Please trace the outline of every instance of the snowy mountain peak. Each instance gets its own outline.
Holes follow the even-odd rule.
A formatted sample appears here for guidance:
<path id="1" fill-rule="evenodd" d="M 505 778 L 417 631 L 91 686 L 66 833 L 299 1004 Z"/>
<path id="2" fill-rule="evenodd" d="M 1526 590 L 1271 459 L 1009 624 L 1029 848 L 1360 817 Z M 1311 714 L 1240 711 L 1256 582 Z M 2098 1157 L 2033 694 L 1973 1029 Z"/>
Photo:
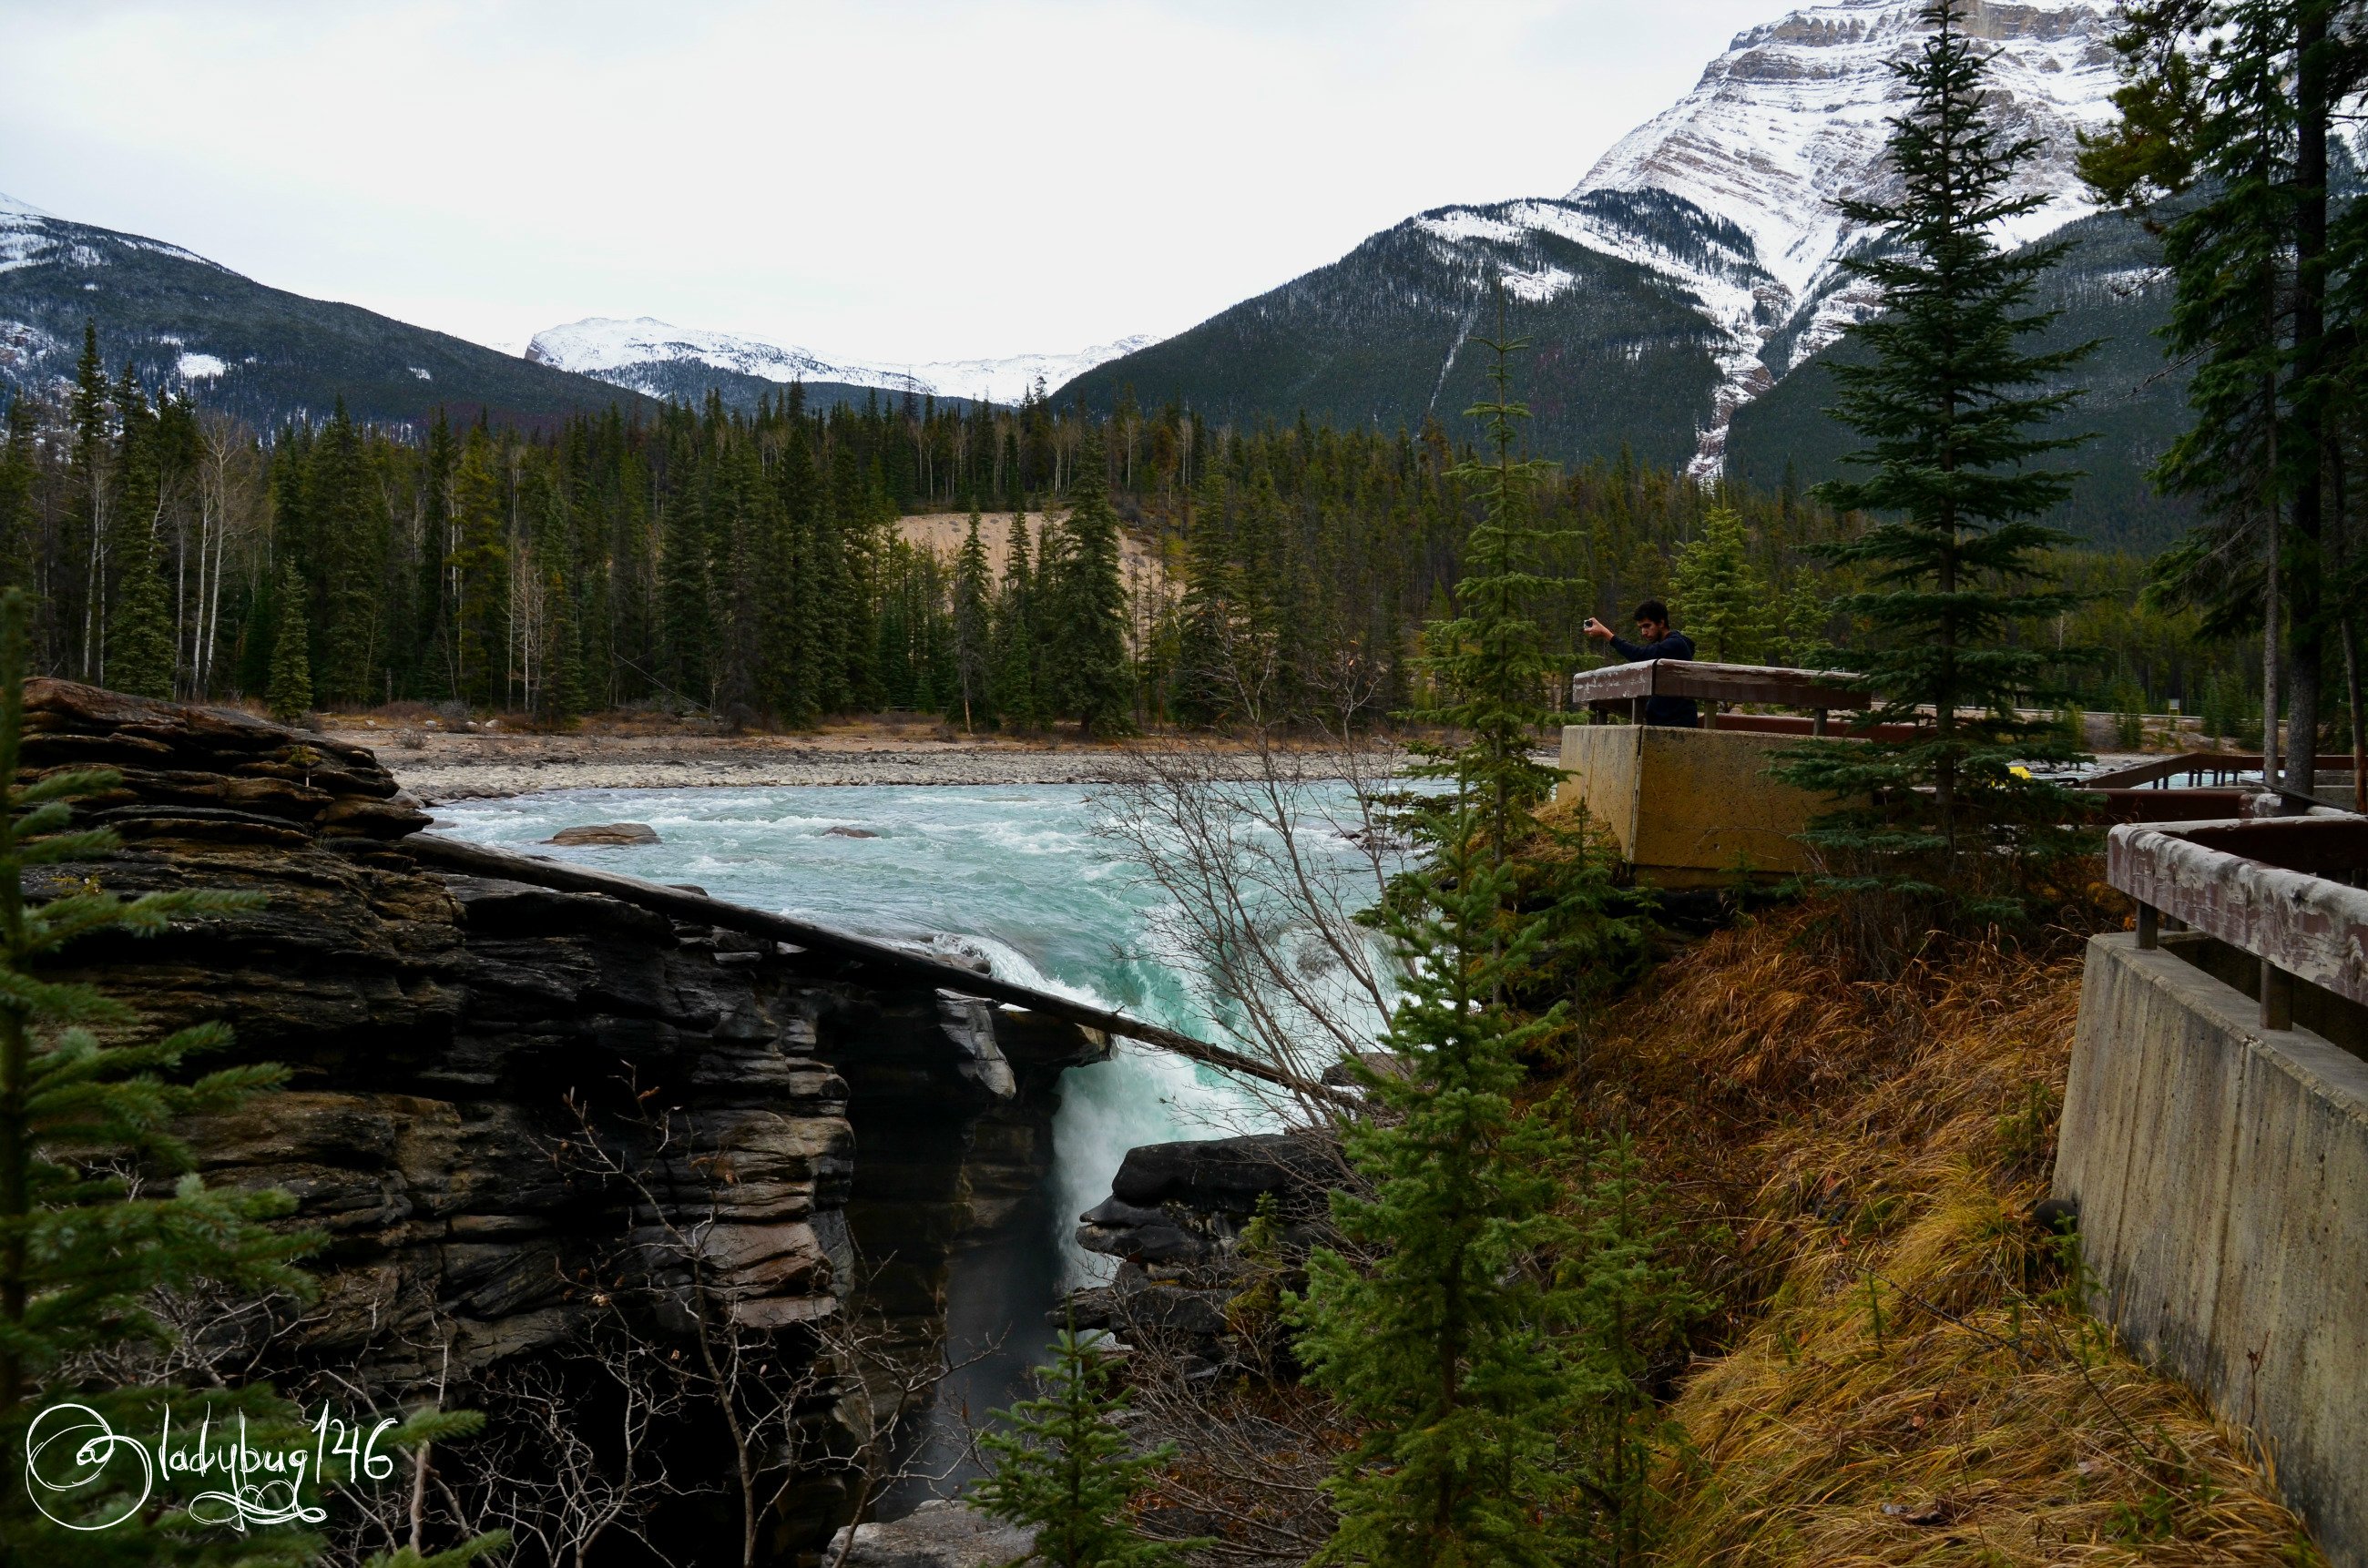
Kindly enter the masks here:
<path id="1" fill-rule="evenodd" d="M 53 215 L 29 204 L 20 201 L 0 191 L 0 217 L 9 217 L 50 220 Z"/>
<path id="2" fill-rule="evenodd" d="M 527 359 L 655 393 L 654 368 L 696 363 L 784 384 L 796 381 L 875 387 L 893 392 L 975 399 L 1016 404 L 1041 381 L 1050 389 L 1087 370 L 1157 341 L 1143 335 L 1067 354 L 1031 354 L 995 359 L 941 361 L 899 366 L 828 358 L 803 348 L 716 331 L 679 328 L 646 316 L 630 320 L 591 318 L 537 333 L 526 351 Z"/>
<path id="3" fill-rule="evenodd" d="M 1565 199 L 1657 192 L 1748 235 L 1748 260 L 1769 283 L 1749 323 L 1705 280 L 1691 280 L 1704 313 L 1726 332 L 1725 374 L 1693 466 L 1698 476 L 1718 472 L 1731 412 L 1825 347 L 1873 307 L 1873 296 L 1837 265 L 1867 236 L 1836 209 L 1841 198 L 1881 198 L 1894 179 L 1884 165 L 1889 120 L 1900 112 L 1900 85 L 1891 67 L 1927 37 L 1926 0 L 1827 0 L 1738 34 L 1680 101 L 1624 137 L 1599 160 Z M 2039 142 L 2042 151 L 2020 171 L 2016 192 L 2048 198 L 1999 233 L 2007 244 L 2027 244 L 2093 210 L 2075 167 L 2078 133 L 2108 120 L 2116 78 L 2112 0 L 1970 0 L 1966 29 L 1992 49 L 1995 101 L 2009 131 Z"/>
<path id="4" fill-rule="evenodd" d="M 1684 98 L 1616 143 L 1570 193 L 1661 189 L 1741 226 L 1753 236 L 1759 264 L 1804 302 L 1819 290 L 1839 256 L 1859 237 L 1833 206 L 1838 198 L 1880 192 L 1887 119 L 1898 113 L 1897 83 L 1889 68 L 1923 38 L 1925 0 L 1830 0 L 1739 33 Z M 2033 239 L 2089 210 L 2073 166 L 2078 132 L 2106 119 L 2115 79 L 2111 0 L 1974 0 L 1966 14 L 1968 30 L 1993 47 L 1996 85 L 2014 130 L 2041 141 L 2044 151 L 2023 170 L 2022 187 L 2051 196 L 2049 205 L 2024 217 L 2005 238 L 2016 244 Z"/>

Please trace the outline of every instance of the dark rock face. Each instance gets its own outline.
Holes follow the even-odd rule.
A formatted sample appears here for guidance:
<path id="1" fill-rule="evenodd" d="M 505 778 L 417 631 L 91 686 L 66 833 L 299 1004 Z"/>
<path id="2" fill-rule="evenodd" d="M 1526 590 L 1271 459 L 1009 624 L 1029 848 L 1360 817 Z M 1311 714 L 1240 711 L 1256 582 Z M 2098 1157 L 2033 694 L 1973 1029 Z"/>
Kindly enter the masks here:
<path id="1" fill-rule="evenodd" d="M 1338 1146 L 1318 1133 L 1291 1132 L 1141 1146 L 1128 1152 L 1107 1200 L 1083 1215 L 1076 1236 L 1081 1247 L 1121 1260 L 1110 1285 L 1076 1293 L 1072 1304 L 1079 1326 L 1110 1330 L 1132 1343 L 1147 1344 L 1180 1359 L 1187 1369 L 1211 1373 L 1242 1358 L 1229 1309 L 1253 1279 L 1284 1280 L 1295 1273 L 1308 1248 L 1323 1233 L 1330 1192 L 1343 1172 Z M 1272 1220 L 1269 1256 L 1245 1259 L 1243 1241 L 1263 1206 Z"/>
<path id="2" fill-rule="evenodd" d="M 265 1357 L 283 1381 L 329 1369 L 388 1405 L 444 1380 L 450 1403 L 467 1404 L 472 1382 L 541 1359 L 558 1378 L 609 1303 L 601 1288 L 636 1247 L 688 1234 L 734 1325 L 770 1336 L 782 1373 L 822 1372 L 797 1440 L 815 1452 L 845 1452 L 874 1417 L 854 1369 L 829 1366 L 815 1324 L 860 1320 L 910 1358 L 936 1355 L 950 1256 L 968 1237 L 992 1230 L 1043 1176 L 1059 1072 L 1108 1051 L 1099 1036 L 932 991 L 879 983 L 843 964 L 666 917 L 611 898 L 424 869 L 401 841 L 427 822 L 366 750 L 240 716 L 39 681 L 28 684 L 27 771 L 108 765 L 123 781 L 86 813 L 117 828 L 124 847 L 105 860 L 45 869 L 26 885 L 34 899 L 88 878 L 124 894 L 186 886 L 256 890 L 264 906 L 142 940 L 97 939 L 70 951 L 73 970 L 139 1006 L 146 1030 L 220 1017 L 236 1028 L 235 1057 L 287 1064 L 291 1085 L 191 1131 L 209 1182 L 282 1186 L 329 1243 L 314 1262 L 322 1292 Z M 845 1522 L 847 1485 L 821 1475 L 788 1488 L 765 1533 L 770 1561 L 791 1562 Z M 695 1538 L 714 1520 L 688 1517 L 668 1541 L 677 1561 L 707 1561 Z M 595 1148 L 640 1187 L 590 1168 Z"/>

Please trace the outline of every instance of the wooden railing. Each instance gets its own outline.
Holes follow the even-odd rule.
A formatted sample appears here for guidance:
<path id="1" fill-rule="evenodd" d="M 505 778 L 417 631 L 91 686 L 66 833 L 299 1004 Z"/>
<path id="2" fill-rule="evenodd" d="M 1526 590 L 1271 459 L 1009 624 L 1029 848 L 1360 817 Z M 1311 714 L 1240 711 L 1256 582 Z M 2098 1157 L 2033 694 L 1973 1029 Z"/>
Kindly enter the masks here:
<path id="1" fill-rule="evenodd" d="M 2368 1006 L 2368 892 L 2350 883 L 2368 869 L 2368 817 L 2328 815 L 2163 826 L 2134 823 L 2116 827 L 2108 835 L 2107 880 L 2137 903 L 2136 936 L 2140 949 L 2157 948 L 2165 921 L 2202 933 L 2255 957 L 2260 964 L 2260 1015 L 2264 1028 L 2292 1028 L 2295 980 Z"/>
<path id="2" fill-rule="evenodd" d="M 1827 710 L 1861 711 L 1876 706 L 1874 696 L 1848 685 L 1859 678 L 1852 673 L 1681 660 L 1651 660 L 1606 665 L 1574 676 L 1571 687 L 1572 706 L 1607 713 L 1625 712 L 1641 722 L 1645 702 L 1653 698 L 1691 699 L 1705 704 L 1762 704 L 1807 710 L 1812 721 L 1808 733 L 1826 734 Z"/>

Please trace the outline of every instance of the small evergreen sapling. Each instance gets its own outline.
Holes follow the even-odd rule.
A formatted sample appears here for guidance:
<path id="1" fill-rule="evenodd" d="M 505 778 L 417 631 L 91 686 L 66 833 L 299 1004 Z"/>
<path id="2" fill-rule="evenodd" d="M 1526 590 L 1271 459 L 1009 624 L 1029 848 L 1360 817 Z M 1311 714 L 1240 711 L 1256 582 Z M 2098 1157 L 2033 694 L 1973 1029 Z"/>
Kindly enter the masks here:
<path id="1" fill-rule="evenodd" d="M 1008 1427 L 983 1437 L 979 1445 L 994 1458 L 994 1470 L 972 1493 L 974 1503 L 990 1516 L 1036 1531 L 1032 1559 L 1057 1568 L 1160 1568 L 1184 1551 L 1210 1544 L 1207 1540 L 1161 1541 L 1144 1538 L 1129 1518 L 1131 1504 L 1175 1453 L 1172 1446 L 1137 1454 L 1121 1422 L 1129 1402 L 1099 1332 L 1077 1333 L 1073 1318 L 1055 1339 L 1053 1361 L 1037 1371 L 1042 1394 L 990 1416 Z"/>

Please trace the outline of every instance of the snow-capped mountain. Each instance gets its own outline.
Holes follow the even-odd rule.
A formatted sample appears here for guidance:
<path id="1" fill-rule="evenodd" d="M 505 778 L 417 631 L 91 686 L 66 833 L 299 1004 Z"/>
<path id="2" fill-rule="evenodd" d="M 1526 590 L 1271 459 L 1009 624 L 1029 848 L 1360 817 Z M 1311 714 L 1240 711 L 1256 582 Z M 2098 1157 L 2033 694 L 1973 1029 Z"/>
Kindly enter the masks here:
<path id="1" fill-rule="evenodd" d="M 660 396 L 679 394 L 682 369 L 692 364 L 775 383 L 825 383 L 1015 404 L 1040 384 L 1053 388 L 1101 364 L 1148 347 L 1157 339 L 1142 335 L 1066 354 L 1043 354 L 894 366 L 825 358 L 807 349 L 714 331 L 681 328 L 646 317 L 625 320 L 595 317 L 537 333 L 525 353 L 528 359 Z"/>
<path id="2" fill-rule="evenodd" d="M 541 417 L 636 401 L 608 386 L 347 304 L 309 299 L 262 285 L 177 245 L 52 216 L 26 202 L 0 194 L 0 384 L 53 396 L 74 372 L 85 321 L 97 324 L 101 355 L 111 373 L 129 361 L 146 387 L 178 389 L 260 424 L 324 415 L 341 400 L 358 418 L 393 422 L 419 419 L 435 407 Z"/>
<path id="3" fill-rule="evenodd" d="M 1774 347 L 1766 369 L 1777 379 L 1832 341 L 1869 303 L 1838 269 L 1840 259 L 1868 237 L 1838 210 L 1840 199 L 1878 197 L 1896 182 L 1884 166 L 1884 149 L 1900 88 L 1891 65 L 1920 44 L 1925 0 L 1834 0 L 1740 33 L 1684 98 L 1616 143 L 1569 193 L 1573 200 L 1597 192 L 1657 189 L 1732 222 L 1752 236 L 1752 258 L 1783 291 L 1750 358 Z M 1966 14 L 1968 31 L 1988 47 L 1996 96 L 2009 134 L 2037 141 L 2042 151 L 2021 169 L 2014 193 L 2044 195 L 2046 204 L 2001 227 L 2000 239 L 2010 245 L 2031 242 L 2093 210 L 2074 167 L 2078 134 L 2104 123 L 2116 81 L 2111 6 L 2102 0 L 1976 0 Z M 1713 289 L 1703 291 L 1705 312 L 1733 317 Z M 1751 392 L 1739 382 L 1726 391 L 1736 403 Z M 1715 467 L 1707 447 L 1699 466 Z"/>
<path id="4" fill-rule="evenodd" d="M 1699 476 L 1720 472 L 1730 416 L 1833 340 L 1871 303 L 1838 265 L 1864 238 L 1835 209 L 1839 199 L 1883 193 L 1887 119 L 1898 112 L 1899 85 L 1890 67 L 1921 42 L 1926 0 L 1826 0 L 1737 35 L 1680 101 L 1621 140 L 1564 199 L 1433 210 L 1375 236 L 1348 258 L 1224 314 L 1142 355 L 1087 373 L 1087 395 L 1105 402 L 1122 380 L 1151 398 L 1171 394 L 1167 367 L 1191 361 L 1194 391 L 1240 411 L 1287 416 L 1306 392 L 1269 339 L 1303 329 L 1309 293 L 1366 296 L 1365 316 L 1469 312 L 1492 269 L 1527 310 L 1543 314 L 1524 333 L 1542 347 L 1636 364 L 1654 351 L 1634 338 L 1600 345 L 1544 337 L 1571 291 L 1602 286 L 1599 267 L 1519 259 L 1575 247 L 1608 266 L 1638 267 L 1697 321 L 1715 372 L 1694 406 L 1691 467 Z M 2037 238 L 2090 211 L 2073 165 L 2078 132 L 2105 120 L 2115 82 L 2111 0 L 1971 0 L 1966 25 L 1993 52 L 1997 99 L 2011 132 L 2039 140 L 2044 150 L 2022 172 L 2023 187 L 2050 199 L 2000 237 L 2015 244 Z M 1236 343 L 1228 357 L 1271 392 L 1233 393 L 1208 362 L 1217 338 Z M 1406 408 L 1410 387 L 1335 409 L 1359 419 Z M 1655 434 L 1612 426 L 1579 449 L 1647 448 Z M 1438 409 L 1459 335 L 1420 390 Z M 1408 267 L 1449 280 L 1449 298 L 1422 299 Z M 1417 264 L 1407 241 L 1419 239 L 1431 252 Z M 1336 372 L 1310 360 L 1307 373 L 1319 381 Z M 1670 325 L 1655 341 L 1673 347 L 1679 329 Z M 1310 342 L 1307 353 L 1336 356 L 1337 348 Z"/>

